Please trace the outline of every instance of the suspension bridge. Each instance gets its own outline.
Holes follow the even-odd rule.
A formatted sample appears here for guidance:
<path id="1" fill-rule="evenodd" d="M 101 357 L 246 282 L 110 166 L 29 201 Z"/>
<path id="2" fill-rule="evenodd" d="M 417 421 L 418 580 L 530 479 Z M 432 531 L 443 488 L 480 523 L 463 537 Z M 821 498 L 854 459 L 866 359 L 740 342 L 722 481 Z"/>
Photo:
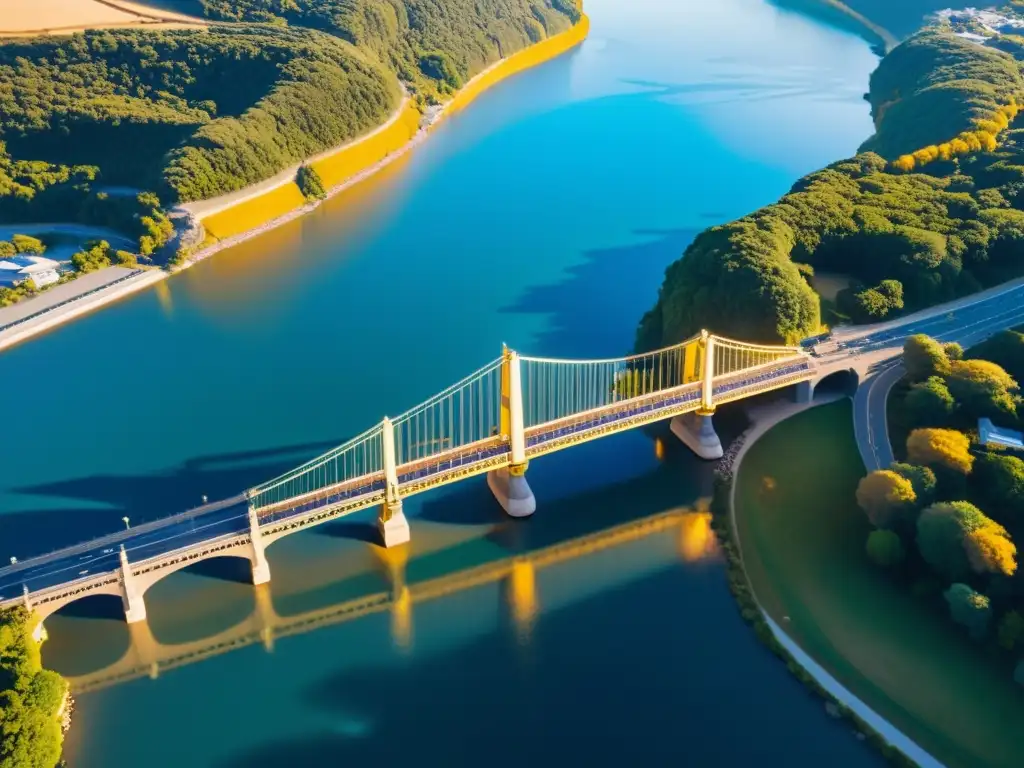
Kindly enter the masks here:
<path id="1" fill-rule="evenodd" d="M 378 528 L 386 548 L 408 542 L 411 533 L 401 505 L 404 497 L 483 474 L 500 505 L 514 518 L 533 514 L 537 504 L 526 480 L 528 462 L 549 453 L 654 422 L 671 419 L 671 431 L 703 459 L 721 458 L 723 449 L 712 425 L 712 414 L 719 405 L 798 384 L 801 398 L 808 398 L 817 373 L 814 361 L 798 347 L 755 345 L 702 333 L 665 349 L 622 358 L 583 361 L 528 357 L 506 348 L 500 357 L 418 406 L 393 419 L 387 417 L 367 431 L 291 471 L 236 496 L 0 569 L 0 608 L 24 603 L 41 622 L 52 613 L 83 597 L 106 594 L 121 597 L 129 624 L 146 619 L 144 594 L 150 586 L 174 572 L 211 557 L 240 557 L 250 561 L 255 586 L 271 579 L 265 548 L 286 535 L 372 507 L 379 507 Z"/>

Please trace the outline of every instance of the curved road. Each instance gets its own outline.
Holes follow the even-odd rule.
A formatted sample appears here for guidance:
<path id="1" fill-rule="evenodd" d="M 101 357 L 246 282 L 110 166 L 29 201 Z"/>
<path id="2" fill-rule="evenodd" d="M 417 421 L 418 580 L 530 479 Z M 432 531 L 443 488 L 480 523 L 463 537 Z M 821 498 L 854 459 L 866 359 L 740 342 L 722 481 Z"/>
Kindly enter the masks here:
<path id="1" fill-rule="evenodd" d="M 829 343 L 820 346 L 819 367 L 825 375 L 851 369 L 858 374 L 860 384 L 854 398 L 854 428 L 859 449 L 868 471 L 887 467 L 895 460 L 887 432 L 886 405 L 888 393 L 904 373 L 900 360 L 904 341 L 911 335 L 926 334 L 943 342 L 956 342 L 967 348 L 980 342 L 997 332 L 1024 324 L 1024 281 L 1019 280 L 958 301 L 938 306 L 889 323 L 866 327 L 837 329 Z"/>

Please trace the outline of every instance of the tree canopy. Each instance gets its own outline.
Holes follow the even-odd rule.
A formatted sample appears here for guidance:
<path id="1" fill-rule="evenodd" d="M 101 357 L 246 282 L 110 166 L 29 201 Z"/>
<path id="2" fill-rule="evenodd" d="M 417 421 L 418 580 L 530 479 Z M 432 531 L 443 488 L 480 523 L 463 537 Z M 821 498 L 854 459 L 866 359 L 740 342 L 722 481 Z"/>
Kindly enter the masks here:
<path id="1" fill-rule="evenodd" d="M 934 467 L 940 466 L 966 476 L 973 466 L 974 457 L 970 452 L 970 441 L 964 434 L 952 429 L 924 428 L 912 431 L 907 441 L 907 451 L 908 459 L 911 463 Z"/>

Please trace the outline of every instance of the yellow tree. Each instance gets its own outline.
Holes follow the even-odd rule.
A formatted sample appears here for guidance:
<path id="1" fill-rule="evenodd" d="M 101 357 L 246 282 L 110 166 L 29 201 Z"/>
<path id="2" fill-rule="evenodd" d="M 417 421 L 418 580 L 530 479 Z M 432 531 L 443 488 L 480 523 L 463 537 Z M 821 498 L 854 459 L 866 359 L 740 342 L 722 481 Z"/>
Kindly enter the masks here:
<path id="1" fill-rule="evenodd" d="M 978 573 L 997 573 L 1011 577 L 1017 569 L 1016 548 L 1003 527 L 994 524 L 971 532 L 964 538 L 964 547 L 972 570 Z"/>
<path id="2" fill-rule="evenodd" d="M 926 428 L 913 430 L 907 440 L 908 463 L 929 466 L 940 465 L 964 475 L 969 473 L 973 465 L 974 459 L 969 450 L 970 442 L 966 435 L 955 430 Z"/>
<path id="3" fill-rule="evenodd" d="M 912 507 L 917 498 L 910 480 L 890 470 L 880 470 L 872 472 L 860 480 L 856 492 L 856 498 L 859 505 L 865 512 L 873 525 L 879 528 L 892 528 L 904 511 Z"/>

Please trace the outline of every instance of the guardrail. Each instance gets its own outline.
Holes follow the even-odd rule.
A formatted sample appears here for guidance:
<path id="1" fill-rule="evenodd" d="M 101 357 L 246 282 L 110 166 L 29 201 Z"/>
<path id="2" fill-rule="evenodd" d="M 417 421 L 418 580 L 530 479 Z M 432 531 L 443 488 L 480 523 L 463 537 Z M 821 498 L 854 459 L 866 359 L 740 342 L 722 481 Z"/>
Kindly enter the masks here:
<path id="1" fill-rule="evenodd" d="M 72 297 L 34 313 L 6 324 L 0 326 L 0 333 L 39 317 L 59 308 L 78 301 L 92 295 L 144 273 L 147 270 L 137 269 L 126 275 L 111 282 Z"/>

